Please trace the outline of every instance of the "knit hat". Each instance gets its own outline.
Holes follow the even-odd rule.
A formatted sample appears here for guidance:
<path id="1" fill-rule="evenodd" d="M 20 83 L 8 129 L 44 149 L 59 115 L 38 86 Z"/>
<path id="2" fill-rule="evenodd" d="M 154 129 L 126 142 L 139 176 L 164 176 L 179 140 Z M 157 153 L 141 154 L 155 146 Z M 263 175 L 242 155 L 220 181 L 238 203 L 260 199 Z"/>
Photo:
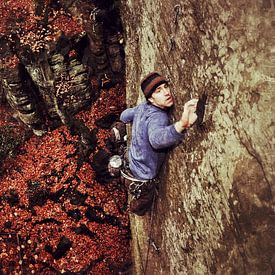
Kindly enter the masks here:
<path id="1" fill-rule="evenodd" d="M 141 88 L 144 94 L 147 99 L 149 98 L 158 86 L 164 83 L 168 83 L 168 80 L 163 76 L 156 72 L 151 72 L 142 79 L 141 84 Z"/>

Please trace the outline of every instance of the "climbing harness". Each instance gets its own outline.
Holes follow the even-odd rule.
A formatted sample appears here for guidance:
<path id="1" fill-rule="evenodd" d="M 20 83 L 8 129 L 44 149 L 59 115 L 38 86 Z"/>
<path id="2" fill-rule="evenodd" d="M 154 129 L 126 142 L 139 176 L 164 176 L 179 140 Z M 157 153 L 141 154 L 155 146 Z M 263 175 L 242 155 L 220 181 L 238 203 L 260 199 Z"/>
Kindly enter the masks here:
<path id="1" fill-rule="evenodd" d="M 131 182 L 131 184 L 129 186 L 129 190 L 130 194 L 132 194 L 134 198 L 139 199 L 141 195 L 142 189 L 143 186 L 144 188 L 145 183 L 141 182 Z"/>
<path id="2" fill-rule="evenodd" d="M 139 199 L 142 193 L 142 192 L 152 190 L 157 181 L 156 179 L 148 180 L 140 180 L 133 177 L 128 174 L 122 169 L 121 172 L 122 177 L 123 177 L 131 182 L 129 185 L 129 191 L 132 196 L 136 199 Z"/>

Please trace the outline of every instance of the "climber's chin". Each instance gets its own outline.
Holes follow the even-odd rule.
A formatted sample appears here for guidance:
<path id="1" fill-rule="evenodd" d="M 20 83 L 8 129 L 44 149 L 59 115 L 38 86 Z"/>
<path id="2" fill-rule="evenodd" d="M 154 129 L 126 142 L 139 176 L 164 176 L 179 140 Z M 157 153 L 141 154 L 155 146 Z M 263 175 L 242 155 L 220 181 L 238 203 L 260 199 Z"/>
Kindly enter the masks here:
<path id="1" fill-rule="evenodd" d="M 168 107 L 170 107 L 174 104 L 174 100 L 172 96 L 170 97 L 166 100 L 166 105 L 167 103 Z"/>

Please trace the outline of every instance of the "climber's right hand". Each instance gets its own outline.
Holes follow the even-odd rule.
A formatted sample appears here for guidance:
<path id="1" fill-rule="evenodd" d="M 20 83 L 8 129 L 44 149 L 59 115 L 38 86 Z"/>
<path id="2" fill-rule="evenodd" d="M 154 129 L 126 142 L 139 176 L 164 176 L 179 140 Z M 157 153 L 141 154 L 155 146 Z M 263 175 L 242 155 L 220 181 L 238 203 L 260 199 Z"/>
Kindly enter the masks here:
<path id="1" fill-rule="evenodd" d="M 188 128 L 193 125 L 197 118 L 196 111 L 198 99 L 192 99 L 190 100 L 184 104 L 184 110 L 182 114 L 181 121 L 183 125 L 183 127 Z"/>
<path id="2" fill-rule="evenodd" d="M 198 99 L 192 99 L 190 100 L 184 104 L 184 110 L 182 114 L 181 119 L 177 122 L 175 123 L 175 127 L 178 132 L 182 132 L 183 130 L 188 128 L 192 126 L 195 122 L 197 119 L 196 109 L 197 105 Z"/>

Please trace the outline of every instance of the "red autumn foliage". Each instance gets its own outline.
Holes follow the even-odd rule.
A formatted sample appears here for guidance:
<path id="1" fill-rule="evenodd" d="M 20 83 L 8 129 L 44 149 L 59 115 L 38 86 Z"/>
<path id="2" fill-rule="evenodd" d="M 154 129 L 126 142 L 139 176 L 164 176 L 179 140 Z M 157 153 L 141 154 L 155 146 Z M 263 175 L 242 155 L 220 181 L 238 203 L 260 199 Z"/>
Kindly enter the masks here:
<path id="1" fill-rule="evenodd" d="M 55 9 L 50 6 L 50 1 L 44 1 L 44 7 L 43 7 L 43 3 L 35 3 L 35 1 L 29 0 L 14 1 L 8 0 L 0 2 L 0 29 L 1 35 L 6 37 L 10 42 L 18 44 L 17 46 L 30 49 L 33 53 L 37 53 L 43 50 L 48 50 L 53 48 L 55 43 L 61 36 L 63 34 L 67 37 L 81 36 L 83 34 L 84 30 L 81 18 L 77 18 L 61 8 Z M 6 67 L 15 67 L 17 60 L 15 56 L 11 56 L 2 64 Z M 44 8 L 38 15 L 36 9 L 36 4 Z"/>
<path id="2" fill-rule="evenodd" d="M 11 253 L 8 260 L 4 255 L 0 254 L 0 263 L 8 266 L 13 262 L 13 270 L 21 269 L 27 274 L 52 274 L 70 272 L 80 272 L 85 270 L 86 274 L 117 274 L 118 270 L 130 262 L 129 241 L 129 222 L 126 207 L 127 195 L 121 183 L 110 179 L 109 183 L 103 184 L 95 179 L 95 174 L 88 159 L 79 164 L 79 158 L 77 146 L 80 139 L 78 135 L 72 135 L 67 126 L 62 126 L 41 137 L 32 136 L 19 148 L 15 157 L 8 159 L 3 163 L 0 190 L 0 233 L 20 234 L 21 244 L 19 251 L 23 257 L 20 261 L 17 253 Z M 103 90 L 99 98 L 89 109 L 78 114 L 75 118 L 84 122 L 90 130 L 94 129 L 96 120 L 112 112 L 119 114 L 125 106 L 125 100 L 124 87 L 119 85 L 108 90 Z M 107 150 L 105 142 L 108 135 L 108 130 L 99 129 L 97 136 L 98 140 L 95 151 L 90 157 L 101 148 Z M 11 123 L 7 116 L 0 116 L 0 128 Z M 13 120 L 13 125 L 18 124 Z"/>
<path id="3" fill-rule="evenodd" d="M 19 28 L 19 27 L 26 30 L 32 29 L 34 25 L 35 21 L 34 15 L 35 7 L 32 0 L 21 0 L 19 1 L 7 0 L 5 1 L 1 1 L 0 4 L 0 32 L 3 34 L 9 33 L 9 32 Z M 32 20 L 28 20 L 26 19 L 30 19 L 33 18 Z M 12 25 L 11 22 L 15 22 Z"/>

